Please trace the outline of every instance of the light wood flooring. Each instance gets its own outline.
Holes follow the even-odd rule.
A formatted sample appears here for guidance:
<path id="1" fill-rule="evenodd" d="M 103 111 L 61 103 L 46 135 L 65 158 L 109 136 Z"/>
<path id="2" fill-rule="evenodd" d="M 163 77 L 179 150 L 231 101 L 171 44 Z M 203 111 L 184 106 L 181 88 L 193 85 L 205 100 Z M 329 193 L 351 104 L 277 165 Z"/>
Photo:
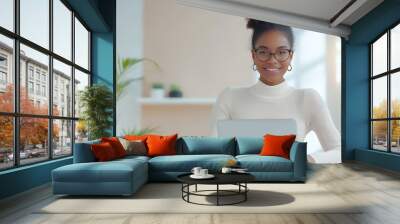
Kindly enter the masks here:
<path id="1" fill-rule="evenodd" d="M 354 162 L 341 164 L 329 165 L 311 165 L 308 176 L 308 183 L 318 183 L 347 201 L 361 201 L 367 204 L 360 213 L 352 214 L 308 214 L 41 214 L 33 213 L 37 207 L 54 200 L 51 190 L 49 185 L 42 186 L 28 192 L 0 201 L 0 223 L 26 223 L 30 224 L 73 223 L 95 224 L 99 223 L 110 224 L 176 224 L 184 223 L 199 224 L 218 224 L 222 223 L 235 224 L 243 223 L 247 224 L 260 223 L 302 223 L 306 224 L 321 223 L 359 223 L 400 224 L 400 174 Z"/>

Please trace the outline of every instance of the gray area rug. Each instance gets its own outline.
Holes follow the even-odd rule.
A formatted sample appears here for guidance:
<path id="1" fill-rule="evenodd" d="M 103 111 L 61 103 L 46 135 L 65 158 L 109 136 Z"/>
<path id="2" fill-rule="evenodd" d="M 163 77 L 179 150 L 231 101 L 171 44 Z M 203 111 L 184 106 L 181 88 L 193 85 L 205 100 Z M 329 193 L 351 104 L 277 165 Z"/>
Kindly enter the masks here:
<path id="1" fill-rule="evenodd" d="M 316 184 L 268 183 L 256 183 L 248 185 L 249 189 L 247 201 L 236 205 L 218 206 L 208 206 L 191 204 L 182 200 L 181 195 L 181 185 L 177 183 L 151 183 L 145 185 L 134 195 L 130 197 L 98 197 L 94 196 L 90 197 L 64 196 L 56 197 L 55 200 L 39 208 L 35 213 L 67 214 L 102 214 L 106 213 L 110 214 L 141 213 L 360 213 L 360 206 L 353 202 L 347 201 L 322 187 Z M 192 196 L 191 201 L 202 203 L 212 204 L 216 202 L 215 197 L 213 196 L 202 197 L 198 196 Z M 228 203 L 240 199 L 235 196 L 224 197 L 222 203 Z M 209 190 L 216 189 L 214 185 L 201 185 L 197 190 Z M 222 187 L 227 190 L 232 189 L 236 186 L 229 185 Z M 215 194 L 211 192 L 208 194 Z"/>

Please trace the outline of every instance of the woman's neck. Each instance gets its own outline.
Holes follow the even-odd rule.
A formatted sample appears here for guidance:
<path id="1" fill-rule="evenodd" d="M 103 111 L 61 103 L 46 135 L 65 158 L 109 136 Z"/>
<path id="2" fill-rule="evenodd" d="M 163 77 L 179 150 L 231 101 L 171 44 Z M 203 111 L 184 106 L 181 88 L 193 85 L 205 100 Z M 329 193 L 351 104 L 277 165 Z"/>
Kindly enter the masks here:
<path id="1" fill-rule="evenodd" d="M 282 77 L 281 79 L 272 81 L 263 79 L 264 78 L 260 77 L 259 80 L 263 83 L 267 85 L 272 86 L 278 85 L 284 82 L 286 80 Z"/>

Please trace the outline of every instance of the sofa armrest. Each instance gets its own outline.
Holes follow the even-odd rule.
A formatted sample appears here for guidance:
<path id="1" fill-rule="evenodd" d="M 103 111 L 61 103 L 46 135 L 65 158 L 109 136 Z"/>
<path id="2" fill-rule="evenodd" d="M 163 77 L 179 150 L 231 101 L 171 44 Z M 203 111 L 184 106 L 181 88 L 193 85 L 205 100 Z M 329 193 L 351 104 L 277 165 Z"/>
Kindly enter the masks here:
<path id="1" fill-rule="evenodd" d="M 99 139 L 94 141 L 92 141 L 80 143 L 76 143 L 74 144 L 73 163 L 78 163 L 95 162 L 96 160 L 91 150 L 91 145 L 94 144 L 100 143 Z"/>
<path id="2" fill-rule="evenodd" d="M 293 144 L 290 151 L 290 159 L 293 163 L 294 169 L 293 174 L 294 172 L 294 180 L 297 181 L 305 181 L 306 179 L 307 165 L 307 143 L 305 142 L 297 142 L 297 141 L 293 143 Z"/>

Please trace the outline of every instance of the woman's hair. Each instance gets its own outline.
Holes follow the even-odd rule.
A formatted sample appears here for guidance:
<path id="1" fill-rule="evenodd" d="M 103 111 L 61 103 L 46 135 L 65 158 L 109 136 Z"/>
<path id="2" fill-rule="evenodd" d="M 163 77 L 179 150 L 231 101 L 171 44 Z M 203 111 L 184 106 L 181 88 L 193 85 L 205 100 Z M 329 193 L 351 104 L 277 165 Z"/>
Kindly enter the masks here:
<path id="1" fill-rule="evenodd" d="M 276 24 L 258 20 L 252 19 L 248 19 L 247 26 L 248 27 L 246 28 L 253 29 L 252 42 L 252 48 L 255 49 L 255 46 L 256 42 L 261 35 L 266 32 L 274 30 L 281 31 L 287 38 L 289 42 L 291 48 L 293 49 L 294 45 L 294 40 L 292 28 L 287 26 Z"/>

